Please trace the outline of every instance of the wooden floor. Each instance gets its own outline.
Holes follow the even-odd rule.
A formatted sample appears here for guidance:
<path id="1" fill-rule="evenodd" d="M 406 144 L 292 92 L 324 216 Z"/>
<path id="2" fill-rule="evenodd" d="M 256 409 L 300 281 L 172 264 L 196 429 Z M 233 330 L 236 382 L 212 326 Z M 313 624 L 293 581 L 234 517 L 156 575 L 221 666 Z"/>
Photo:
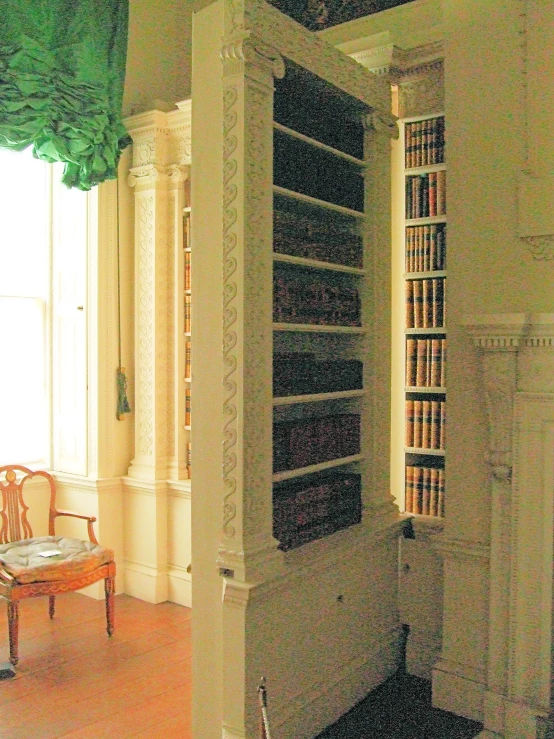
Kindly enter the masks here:
<path id="1" fill-rule="evenodd" d="M 15 678 L 0 680 L 0 739 L 152 739 L 191 739 L 191 660 L 190 609 L 168 603 L 151 605 L 124 595 L 116 596 L 116 631 L 110 639 L 105 632 L 104 603 L 73 592 L 56 598 L 56 618 L 51 622 L 48 616 L 48 600 L 44 598 L 27 599 L 21 603 L 19 663 Z M 0 612 L 0 661 L 8 662 L 6 615 L 4 607 Z"/>

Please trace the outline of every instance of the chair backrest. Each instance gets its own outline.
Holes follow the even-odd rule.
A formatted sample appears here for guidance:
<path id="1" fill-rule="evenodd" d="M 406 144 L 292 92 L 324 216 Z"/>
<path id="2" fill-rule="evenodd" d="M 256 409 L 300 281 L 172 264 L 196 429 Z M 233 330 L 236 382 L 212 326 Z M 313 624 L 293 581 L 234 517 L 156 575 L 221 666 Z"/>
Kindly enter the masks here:
<path id="1" fill-rule="evenodd" d="M 44 471 L 33 471 L 21 465 L 7 465 L 0 468 L 0 488 L 2 496 L 2 509 L 0 513 L 0 544 L 4 544 L 33 537 L 32 529 L 27 517 L 27 512 L 29 508 L 24 501 L 23 490 L 25 482 L 34 477 L 41 477 L 46 479 L 49 485 L 50 502 L 49 507 L 49 535 L 54 535 L 55 487 L 55 482 L 51 475 Z"/>

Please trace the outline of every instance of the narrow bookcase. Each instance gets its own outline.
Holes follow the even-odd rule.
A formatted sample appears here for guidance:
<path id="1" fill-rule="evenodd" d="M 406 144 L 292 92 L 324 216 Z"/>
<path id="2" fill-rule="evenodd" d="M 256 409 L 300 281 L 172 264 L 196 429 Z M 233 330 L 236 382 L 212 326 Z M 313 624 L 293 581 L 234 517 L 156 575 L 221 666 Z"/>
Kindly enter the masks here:
<path id="1" fill-rule="evenodd" d="M 405 380 L 404 384 L 405 422 L 404 452 L 405 468 L 405 512 L 443 518 L 445 507 L 446 366 L 447 339 L 446 334 L 447 237 L 446 196 L 445 127 L 444 114 L 404 118 L 404 184 L 405 188 L 404 271 L 405 303 Z"/>
<path id="2" fill-rule="evenodd" d="M 363 351 L 367 330 L 363 304 L 366 299 L 365 241 L 366 201 L 365 186 L 364 125 L 355 103 L 330 85 L 324 85 L 323 105 L 315 91 L 322 88 L 322 81 L 291 65 L 284 79 L 275 81 L 273 140 L 274 149 L 273 216 L 273 312 L 274 346 L 273 369 L 274 414 L 273 435 L 273 533 L 283 550 L 291 549 L 360 522 L 362 513 L 362 470 L 364 458 L 361 438 L 365 396 Z"/>
<path id="3" fill-rule="evenodd" d="M 183 327 L 185 351 L 184 376 L 186 385 L 185 392 L 185 431 L 188 432 L 186 439 L 186 467 L 189 480 L 192 473 L 191 454 L 191 444 L 190 435 L 192 418 L 191 409 L 191 387 L 192 333 L 192 280 L 191 263 L 192 259 L 191 236 L 190 178 L 185 183 L 185 206 L 183 210 L 183 281 L 184 323 Z"/>

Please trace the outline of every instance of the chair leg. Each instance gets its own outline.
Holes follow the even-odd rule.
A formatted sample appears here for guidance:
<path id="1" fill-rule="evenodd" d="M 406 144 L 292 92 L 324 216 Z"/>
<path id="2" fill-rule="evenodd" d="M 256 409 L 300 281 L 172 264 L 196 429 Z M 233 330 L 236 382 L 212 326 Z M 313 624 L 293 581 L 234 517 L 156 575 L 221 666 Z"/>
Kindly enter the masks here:
<path id="1" fill-rule="evenodd" d="M 106 612 L 107 630 L 108 635 L 111 636 L 114 630 L 114 603 L 115 581 L 115 577 L 109 577 L 105 579 Z"/>
<path id="2" fill-rule="evenodd" d="M 55 596 L 49 596 L 49 615 L 50 619 L 53 619 L 55 614 Z"/>
<path id="3" fill-rule="evenodd" d="M 7 603 L 8 613 L 9 639 L 10 655 L 10 662 L 15 667 L 18 662 L 18 638 L 19 616 L 19 605 L 18 601 L 12 601 Z"/>

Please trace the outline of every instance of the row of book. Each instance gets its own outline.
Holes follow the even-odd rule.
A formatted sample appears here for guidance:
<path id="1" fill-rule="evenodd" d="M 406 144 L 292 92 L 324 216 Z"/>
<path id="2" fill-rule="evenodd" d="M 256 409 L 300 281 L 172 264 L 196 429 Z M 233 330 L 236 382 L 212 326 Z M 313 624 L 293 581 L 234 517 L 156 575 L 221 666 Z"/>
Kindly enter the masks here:
<path id="1" fill-rule="evenodd" d="M 187 250 L 184 254 L 184 290 L 191 290 L 191 252 Z"/>
<path id="2" fill-rule="evenodd" d="M 446 338 L 420 339 L 407 338 L 406 343 L 406 386 L 423 388 L 430 387 L 445 387 L 446 363 Z"/>
<path id="3" fill-rule="evenodd" d="M 361 326 L 361 309 L 359 292 L 355 287 L 330 278 L 316 277 L 290 273 L 285 275 L 275 273 L 273 280 L 273 320 L 279 322 L 327 325 Z"/>
<path id="4" fill-rule="evenodd" d="M 361 235 L 353 231 L 351 225 L 337 219 L 318 220 L 303 213 L 283 211 L 275 209 L 273 217 L 273 239 L 274 251 L 278 253 L 353 267 L 363 267 L 363 241 Z"/>
<path id="5" fill-rule="evenodd" d="M 445 131 L 444 116 L 405 124 L 405 167 L 409 168 L 443 163 L 445 152 Z"/>
<path id="6" fill-rule="evenodd" d="M 444 517 L 445 479 L 445 469 L 414 466 L 406 466 L 405 483 L 405 512 L 433 516 Z"/>
<path id="7" fill-rule="evenodd" d="M 190 440 L 187 444 L 186 449 L 186 467 L 188 478 L 191 479 L 192 475 L 191 452 L 191 443 Z"/>
<path id="8" fill-rule="evenodd" d="M 191 249 L 191 223 L 190 214 L 185 214 L 183 221 L 183 249 Z"/>
<path id="9" fill-rule="evenodd" d="M 275 484 L 273 488 L 273 535 L 280 542 L 279 548 L 286 551 L 357 523 L 361 520 L 361 475 L 353 473 L 332 472 L 309 475 L 303 478 Z"/>
<path id="10" fill-rule="evenodd" d="M 406 218 L 409 219 L 439 216 L 446 214 L 446 172 L 443 170 L 422 175 L 408 176 L 406 180 Z"/>
<path id="11" fill-rule="evenodd" d="M 191 334 L 191 295 L 184 295 L 184 330 L 185 334 Z"/>
<path id="12" fill-rule="evenodd" d="M 445 294 L 446 278 L 430 278 L 428 279 L 414 279 L 405 281 L 406 300 L 405 305 L 405 322 L 406 328 L 438 328 L 444 326 L 446 317 Z"/>
<path id="13" fill-rule="evenodd" d="M 339 414 L 327 416 L 273 423 L 273 473 L 282 471 L 302 468 L 332 460 L 360 454 L 360 414 Z"/>
<path id="14" fill-rule="evenodd" d="M 290 354 L 275 354 L 273 360 L 273 393 L 275 397 L 321 393 L 327 393 L 361 389 L 363 385 L 363 361 L 350 359 L 321 360 L 311 353 L 292 353 Z"/>
<path id="15" fill-rule="evenodd" d="M 412 226 L 406 228 L 405 252 L 405 268 L 407 273 L 440 270 L 446 269 L 446 228 L 444 224 L 433 224 L 422 226 Z"/>
<path id="16" fill-rule="evenodd" d="M 445 450 L 446 412 L 446 403 L 442 400 L 423 400 L 405 399 L 405 443 L 407 447 L 420 449 Z"/>

